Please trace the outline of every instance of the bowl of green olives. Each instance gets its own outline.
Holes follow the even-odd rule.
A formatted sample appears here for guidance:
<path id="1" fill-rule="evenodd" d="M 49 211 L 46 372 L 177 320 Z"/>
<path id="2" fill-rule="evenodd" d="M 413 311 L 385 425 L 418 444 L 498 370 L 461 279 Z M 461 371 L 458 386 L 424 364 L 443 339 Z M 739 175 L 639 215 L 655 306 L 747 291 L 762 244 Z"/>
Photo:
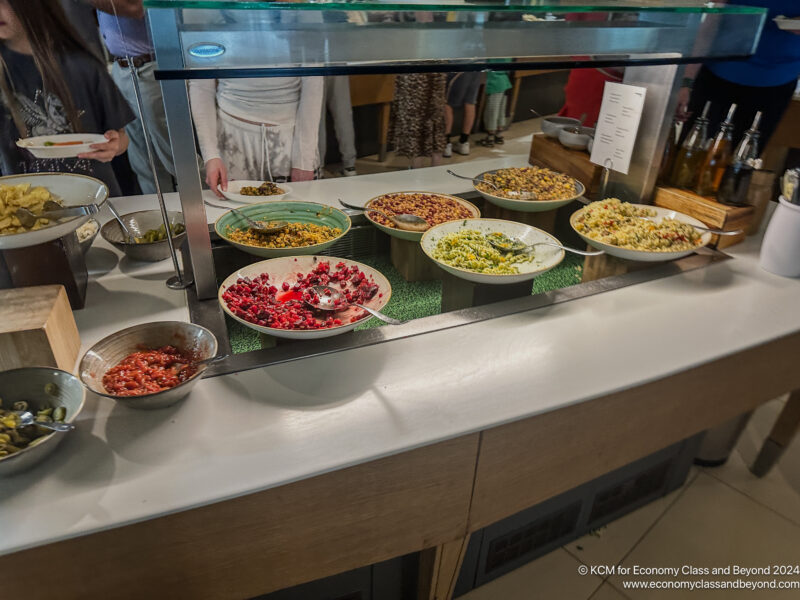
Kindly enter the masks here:
<path id="1" fill-rule="evenodd" d="M 167 259 L 170 255 L 167 241 L 166 230 L 160 210 L 146 210 L 121 215 L 121 219 L 130 233 L 130 239 L 124 231 L 117 220 L 113 219 L 104 224 L 100 231 L 100 235 L 108 242 L 118 249 L 122 251 L 132 260 L 151 262 L 155 262 Z M 182 212 L 168 211 L 172 241 L 177 250 L 187 237 Z"/>
<path id="2" fill-rule="evenodd" d="M 6 477 L 26 470 L 43 461 L 56 447 L 67 433 L 54 432 L 35 423 L 72 423 L 83 408 L 86 396 L 85 388 L 79 379 L 68 372 L 49 367 L 24 367 L 0 372 L 0 477 Z M 22 426 L 18 414 L 24 411 L 34 414 L 34 424 Z"/>

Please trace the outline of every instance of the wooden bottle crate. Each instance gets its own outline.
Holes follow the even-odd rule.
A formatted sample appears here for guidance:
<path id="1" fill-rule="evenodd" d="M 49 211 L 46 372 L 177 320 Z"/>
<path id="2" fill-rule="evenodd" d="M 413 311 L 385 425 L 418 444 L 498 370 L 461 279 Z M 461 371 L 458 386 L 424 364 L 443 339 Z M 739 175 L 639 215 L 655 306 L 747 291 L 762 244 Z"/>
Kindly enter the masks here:
<path id="1" fill-rule="evenodd" d="M 743 230 L 742 234 L 734 236 L 713 236 L 710 246 L 721 249 L 737 244 L 744 240 L 747 231 L 754 218 L 755 210 L 752 206 L 730 206 L 722 204 L 710 198 L 704 197 L 687 190 L 668 187 L 657 187 L 653 203 L 657 206 L 677 211 L 696 218 L 704 223 L 709 227 L 726 231 Z"/>

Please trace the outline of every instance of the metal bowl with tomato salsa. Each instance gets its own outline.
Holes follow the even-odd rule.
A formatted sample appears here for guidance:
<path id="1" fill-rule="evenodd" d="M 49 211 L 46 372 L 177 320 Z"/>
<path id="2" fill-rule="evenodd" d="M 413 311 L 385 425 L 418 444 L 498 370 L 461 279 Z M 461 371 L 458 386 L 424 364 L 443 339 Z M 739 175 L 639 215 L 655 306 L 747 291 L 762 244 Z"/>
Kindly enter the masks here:
<path id="1" fill-rule="evenodd" d="M 188 395 L 201 377 L 206 365 L 194 366 L 192 362 L 214 357 L 218 350 L 217 339 L 208 329 L 192 323 L 176 321 L 162 321 L 134 326 L 115 333 L 103 339 L 88 350 L 81 360 L 79 371 L 81 380 L 91 391 L 138 409 L 150 409 L 166 407 L 176 403 Z"/>

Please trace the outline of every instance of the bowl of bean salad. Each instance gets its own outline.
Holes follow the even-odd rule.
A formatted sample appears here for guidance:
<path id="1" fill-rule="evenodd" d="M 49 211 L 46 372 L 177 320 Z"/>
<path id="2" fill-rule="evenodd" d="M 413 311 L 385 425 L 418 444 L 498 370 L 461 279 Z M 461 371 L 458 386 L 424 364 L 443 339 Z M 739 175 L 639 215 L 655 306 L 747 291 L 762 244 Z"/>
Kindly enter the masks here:
<path id="1" fill-rule="evenodd" d="M 480 216 L 480 211 L 475 205 L 458 197 L 444 194 L 414 191 L 403 191 L 384 194 L 371 199 L 365 205 L 366 209 L 373 208 L 390 215 L 405 214 L 411 214 L 424 218 L 432 227 L 445 222 L 468 218 L 476 218 Z M 419 232 L 400 230 L 390 221 L 381 215 L 364 210 L 366 217 L 378 228 L 390 235 L 402 239 L 417 242 L 421 240 L 423 232 Z"/>
<path id="2" fill-rule="evenodd" d="M 581 197 L 585 192 L 585 186 L 579 181 L 569 176 L 543 167 L 532 166 L 495 169 L 482 173 L 476 177 L 492 183 L 499 187 L 500 191 L 490 185 L 476 182 L 472 185 L 487 201 L 500 207 L 521 212 L 543 212 L 557 209 Z M 520 199 L 520 192 L 530 192 L 535 195 L 535 199 Z"/>

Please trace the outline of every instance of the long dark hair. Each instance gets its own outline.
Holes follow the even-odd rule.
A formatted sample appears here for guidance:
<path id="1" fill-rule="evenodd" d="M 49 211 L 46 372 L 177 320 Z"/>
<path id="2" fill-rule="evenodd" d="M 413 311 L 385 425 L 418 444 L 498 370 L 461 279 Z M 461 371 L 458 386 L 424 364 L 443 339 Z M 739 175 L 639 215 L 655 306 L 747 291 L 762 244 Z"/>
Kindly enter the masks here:
<path id="1" fill-rule="evenodd" d="M 63 74 L 59 56 L 76 52 L 83 53 L 103 64 L 101 60 L 90 47 L 83 42 L 79 35 L 69 22 L 59 2 L 51 0 L 7 0 L 10 7 L 15 13 L 28 39 L 33 51 L 33 59 L 42 78 L 44 90 L 57 96 L 61 101 L 73 131 L 81 131 L 79 114 Z M 3 95 L 21 136 L 28 136 L 27 128 L 21 118 L 15 98 L 6 87 L 8 83 L 12 84 L 5 73 L 0 73 Z M 4 65 L 0 64 L 0 69 L 4 70 Z"/>

